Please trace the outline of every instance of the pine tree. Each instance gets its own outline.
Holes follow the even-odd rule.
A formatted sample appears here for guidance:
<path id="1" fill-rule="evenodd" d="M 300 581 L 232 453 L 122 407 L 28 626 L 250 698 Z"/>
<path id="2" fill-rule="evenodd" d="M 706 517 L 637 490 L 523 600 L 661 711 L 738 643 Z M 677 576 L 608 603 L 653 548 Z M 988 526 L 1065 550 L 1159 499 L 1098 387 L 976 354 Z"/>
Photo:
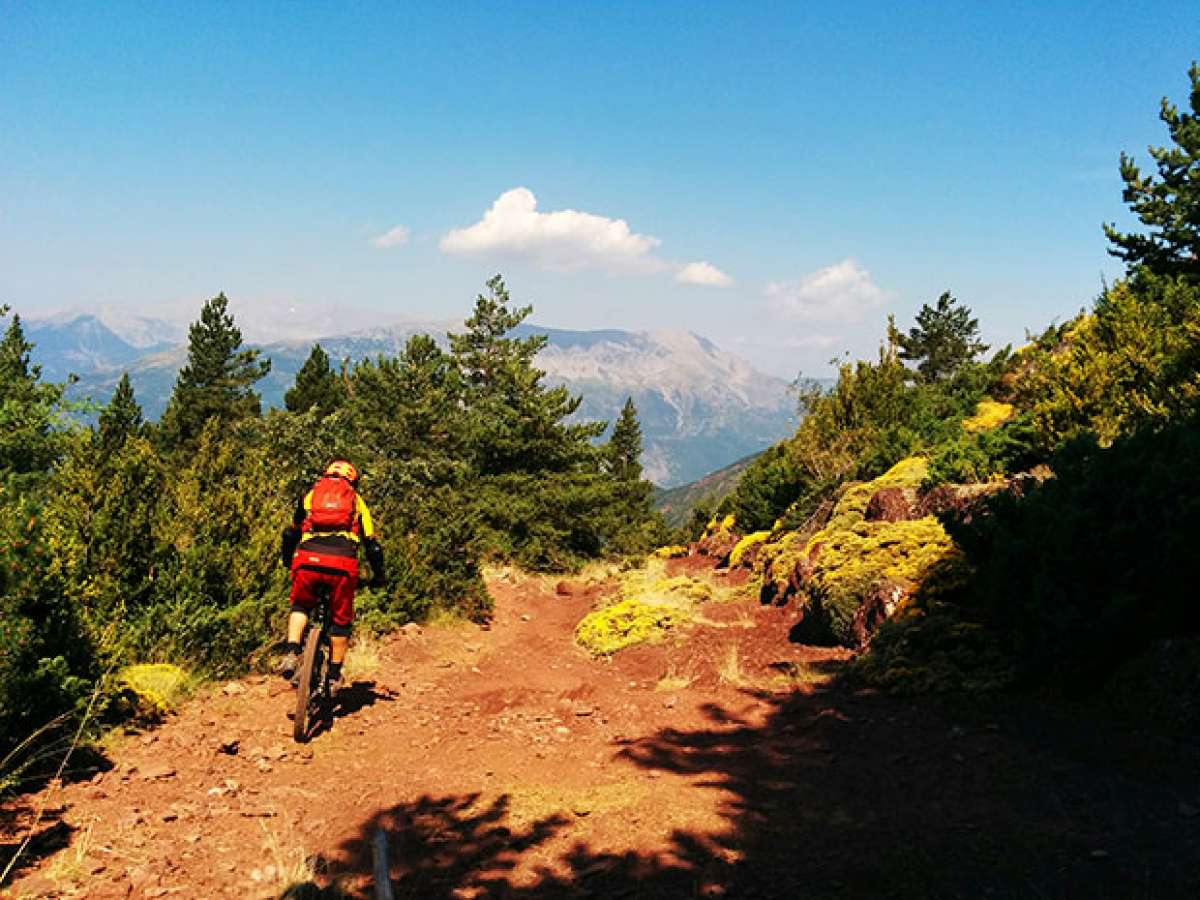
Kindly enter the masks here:
<path id="1" fill-rule="evenodd" d="M 1166 125 L 1174 146 L 1148 148 L 1158 173 L 1144 176 L 1131 157 L 1123 152 L 1120 159 L 1121 176 L 1125 184 L 1123 198 L 1137 217 L 1149 230 L 1148 234 L 1124 234 L 1117 231 L 1114 224 L 1104 224 L 1104 231 L 1112 245 L 1108 252 L 1126 261 L 1132 270 L 1144 266 L 1153 274 L 1169 276 L 1183 275 L 1200 281 L 1200 63 L 1193 62 L 1189 70 L 1191 113 L 1182 113 L 1164 97 L 1161 105 L 1160 118 Z"/>
<path id="2" fill-rule="evenodd" d="M 31 362 L 32 344 L 26 339 L 19 315 L 13 314 L 0 342 L 0 475 L 9 472 L 27 474 L 46 471 L 60 452 L 63 434 L 53 427 L 63 410 L 63 385 L 41 383 L 41 367 Z M 10 307 L 0 305 L 0 320 L 8 315 Z"/>
<path id="3" fill-rule="evenodd" d="M 629 396 L 623 407 L 606 448 L 610 470 L 617 479 L 623 482 L 640 482 L 642 477 L 642 468 L 640 458 L 643 449 L 641 428 L 634 401 Z"/>
<path id="4" fill-rule="evenodd" d="M 139 432 L 143 423 L 143 414 L 141 406 L 137 403 L 127 371 L 122 376 L 109 403 L 101 413 L 98 423 L 97 436 L 98 444 L 102 451 L 110 453 L 123 446 L 127 438 Z"/>
<path id="5" fill-rule="evenodd" d="M 961 305 L 947 290 L 939 298 L 935 308 L 925 303 L 916 316 L 916 323 L 906 335 L 897 332 L 889 333 L 889 338 L 899 345 L 899 359 L 918 362 L 917 368 L 924 381 L 932 383 L 948 378 L 989 348 L 978 340 L 978 319 L 972 318 L 970 308 Z"/>
<path id="6" fill-rule="evenodd" d="M 466 332 L 449 335 L 452 356 L 462 372 L 467 420 L 467 440 L 480 473 L 487 475 L 515 472 L 563 471 L 577 466 L 595 454 L 589 442 L 604 431 L 603 423 L 565 423 L 565 419 L 577 410 L 582 401 L 562 386 L 548 388 L 540 382 L 545 373 L 534 366 L 534 359 L 547 343 L 546 336 L 513 337 L 509 335 L 532 312 L 532 306 L 511 308 L 509 292 L 499 274 L 487 282 L 487 293 L 477 296 L 473 315 L 465 321 Z"/>
<path id="7" fill-rule="evenodd" d="M 608 471 L 615 482 L 613 512 L 608 544 L 610 550 L 620 553 L 635 553 L 646 552 L 667 539 L 666 526 L 653 507 L 653 485 L 644 479 L 640 459 L 643 448 L 642 431 L 633 399 L 628 397 L 603 450 Z"/>
<path id="8" fill-rule="evenodd" d="M 292 412 L 303 412 L 315 407 L 323 416 L 331 413 L 341 405 L 345 396 L 344 382 L 338 373 L 331 367 L 329 357 L 318 342 L 313 347 L 305 362 L 297 373 L 294 385 L 285 394 L 284 401 L 286 409 Z"/>
<path id="9" fill-rule="evenodd" d="M 190 326 L 188 361 L 179 374 L 163 420 L 163 433 L 168 445 L 178 448 L 193 443 L 208 420 L 215 418 L 225 424 L 260 415 L 260 397 L 253 389 L 254 384 L 269 373 L 271 364 L 269 359 L 260 360 L 258 349 L 242 349 L 242 333 L 227 310 L 228 301 L 222 292 L 204 305 L 199 319 Z"/>
<path id="10" fill-rule="evenodd" d="M 31 352 L 34 345 L 26 340 L 20 317 L 14 313 L 0 343 L 0 400 L 7 399 L 21 391 L 26 390 L 39 380 L 41 371 L 39 366 L 31 365 Z M 0 306 L 0 319 L 9 314 L 10 306 Z"/>

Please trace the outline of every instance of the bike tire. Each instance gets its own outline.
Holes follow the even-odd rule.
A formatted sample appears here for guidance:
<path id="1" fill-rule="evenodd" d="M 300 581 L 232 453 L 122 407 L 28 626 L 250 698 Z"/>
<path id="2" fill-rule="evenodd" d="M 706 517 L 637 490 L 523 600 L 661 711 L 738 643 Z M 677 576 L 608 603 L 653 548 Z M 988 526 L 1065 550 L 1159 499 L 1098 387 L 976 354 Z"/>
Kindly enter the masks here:
<path id="1" fill-rule="evenodd" d="M 293 723 L 293 738 L 298 743 L 305 743 L 308 738 L 310 711 L 312 707 L 311 701 L 316 687 L 314 675 L 320 672 L 320 631 L 316 628 L 310 628 L 307 633 L 303 650 L 296 689 L 296 705 Z"/>

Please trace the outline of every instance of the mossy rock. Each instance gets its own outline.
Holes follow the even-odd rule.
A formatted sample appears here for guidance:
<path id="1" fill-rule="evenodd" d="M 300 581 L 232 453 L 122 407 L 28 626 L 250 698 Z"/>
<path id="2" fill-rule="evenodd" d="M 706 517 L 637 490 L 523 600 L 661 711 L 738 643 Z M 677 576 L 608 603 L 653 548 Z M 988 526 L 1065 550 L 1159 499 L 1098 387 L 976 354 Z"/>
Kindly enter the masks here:
<path id="1" fill-rule="evenodd" d="M 762 600 L 767 601 L 776 600 L 786 594 L 794 572 L 806 554 L 806 544 L 800 532 L 787 532 L 777 540 L 763 544 L 755 558 L 754 571 L 761 578 L 762 590 Z"/>
<path id="2" fill-rule="evenodd" d="M 642 602 L 634 599 L 625 599 L 612 606 L 590 613 L 576 627 L 575 637 L 578 643 L 592 655 L 608 655 L 637 644 L 662 642 L 671 630 L 687 621 L 689 617 L 685 611 L 677 607 Z"/>
<path id="3" fill-rule="evenodd" d="M 124 668 L 118 673 L 117 680 L 119 685 L 133 695 L 135 708 L 139 714 L 156 717 L 171 713 L 188 691 L 190 680 L 186 672 L 180 667 L 170 664 L 140 664 Z"/>
<path id="4" fill-rule="evenodd" d="M 927 517 L 921 519 L 892 522 L 859 522 L 851 528 L 839 530 L 824 529 L 810 540 L 803 553 L 813 561 L 812 575 L 808 580 L 809 599 L 819 610 L 819 619 L 837 641 L 848 644 L 854 643 L 853 620 L 868 590 L 875 584 L 885 580 L 917 589 L 935 569 L 942 578 L 949 577 L 962 555 L 937 518 Z"/>
<path id="5" fill-rule="evenodd" d="M 824 531 L 834 531 L 851 528 L 865 519 L 870 500 L 882 488 L 918 488 L 928 476 L 928 461 L 922 457 L 910 457 L 898 462 L 883 474 L 869 482 L 852 482 L 844 488 L 825 527 Z"/>
<path id="6" fill-rule="evenodd" d="M 729 567 L 734 568 L 740 566 L 750 551 L 764 544 L 771 535 L 771 531 L 759 531 L 743 536 L 735 545 L 729 556 Z"/>

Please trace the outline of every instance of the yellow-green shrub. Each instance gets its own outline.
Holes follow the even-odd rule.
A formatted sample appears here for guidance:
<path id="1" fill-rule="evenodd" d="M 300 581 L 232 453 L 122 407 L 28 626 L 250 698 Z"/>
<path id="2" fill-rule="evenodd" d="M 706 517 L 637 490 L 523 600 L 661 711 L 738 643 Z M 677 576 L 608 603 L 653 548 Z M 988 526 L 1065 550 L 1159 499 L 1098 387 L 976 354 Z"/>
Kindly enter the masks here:
<path id="1" fill-rule="evenodd" d="M 667 577 L 665 562 L 652 558 L 644 568 L 622 572 L 614 602 L 585 616 L 576 629 L 576 640 L 592 654 L 606 655 L 636 644 L 659 642 L 670 629 L 691 620 L 698 605 L 717 600 L 731 599 L 735 592 L 731 589 L 717 588 L 709 581 L 684 575 Z"/>
<path id="2" fill-rule="evenodd" d="M 133 694 L 138 713 L 154 716 L 160 716 L 172 712 L 186 693 L 189 685 L 189 677 L 183 669 L 174 665 L 162 663 L 158 664 L 139 664 L 126 667 L 119 672 L 117 678 L 118 684 Z"/>
<path id="3" fill-rule="evenodd" d="M 771 531 L 757 531 L 742 537 L 734 547 L 730 554 L 729 564 L 732 568 L 740 565 L 748 552 L 753 548 L 764 543 L 771 535 Z"/>
<path id="4" fill-rule="evenodd" d="M 962 422 L 963 429 L 969 433 L 974 433 L 993 430 L 1011 419 L 1014 414 L 1014 408 L 1012 404 L 986 400 L 978 402 L 975 414 Z"/>
<path id="5" fill-rule="evenodd" d="M 703 537 L 711 537 L 720 533 L 732 531 L 736 525 L 736 516 L 732 514 L 728 514 L 724 516 L 715 516 L 711 518 L 706 527 Z"/>
<path id="6" fill-rule="evenodd" d="M 647 603 L 631 599 L 625 599 L 612 606 L 592 612 L 581 620 L 576 629 L 576 640 L 585 649 L 594 655 L 607 655 L 638 643 L 657 643 L 663 640 L 669 631 L 687 620 L 687 614 L 677 607 Z"/>

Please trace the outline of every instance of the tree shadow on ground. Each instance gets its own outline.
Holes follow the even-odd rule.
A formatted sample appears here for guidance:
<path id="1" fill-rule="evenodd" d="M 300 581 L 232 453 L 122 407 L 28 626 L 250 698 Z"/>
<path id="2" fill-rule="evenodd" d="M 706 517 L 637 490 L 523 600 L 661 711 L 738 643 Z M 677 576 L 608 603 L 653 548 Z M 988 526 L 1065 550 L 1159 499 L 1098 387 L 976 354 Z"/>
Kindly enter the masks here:
<path id="1" fill-rule="evenodd" d="M 9 759 L 14 768 L 7 788 L 15 793 L 11 796 L 0 793 L 0 874 L 4 873 L 18 853 L 20 857 L 9 873 L 9 880 L 37 866 L 40 862 L 67 846 L 75 829 L 62 820 L 63 807 L 54 805 L 40 806 L 39 801 L 51 783 L 70 784 L 91 779 L 98 773 L 112 770 L 113 764 L 106 755 L 92 747 L 72 747 L 69 736 L 40 745 L 32 759 Z M 0 888 L 7 884 L 8 880 L 0 880 Z"/>
<path id="2" fill-rule="evenodd" d="M 38 825 L 30 836 L 26 826 L 17 837 L 10 841 L 0 842 L 0 874 L 4 873 L 16 855 L 21 854 L 5 879 L 0 879 L 0 888 L 6 886 L 9 881 L 34 868 L 43 860 L 66 848 L 70 843 L 75 829 L 55 815 Z M 8 831 L 7 823 L 0 822 L 0 829 Z"/>
<path id="3" fill-rule="evenodd" d="M 1029 702 L 907 701 L 835 690 L 780 698 L 746 697 L 747 704 L 770 702 L 765 722 L 738 704 L 707 706 L 708 726 L 696 729 L 665 729 L 620 745 L 615 758 L 630 779 L 668 772 L 688 779 L 680 790 L 718 790 L 724 827 L 714 830 L 676 830 L 662 846 L 602 853 L 570 838 L 570 809 L 525 825 L 514 824 L 506 795 L 426 797 L 376 812 L 338 851 L 335 873 L 364 884 L 371 871 L 370 842 L 378 828 L 387 833 L 393 855 L 392 876 L 397 897 L 446 898 L 605 897 L 890 897 L 903 898 L 1200 897 L 1200 777 L 1195 745 L 1163 747 L 1176 763 L 1111 753 L 1114 734 L 1044 725 L 1030 715 Z"/>

